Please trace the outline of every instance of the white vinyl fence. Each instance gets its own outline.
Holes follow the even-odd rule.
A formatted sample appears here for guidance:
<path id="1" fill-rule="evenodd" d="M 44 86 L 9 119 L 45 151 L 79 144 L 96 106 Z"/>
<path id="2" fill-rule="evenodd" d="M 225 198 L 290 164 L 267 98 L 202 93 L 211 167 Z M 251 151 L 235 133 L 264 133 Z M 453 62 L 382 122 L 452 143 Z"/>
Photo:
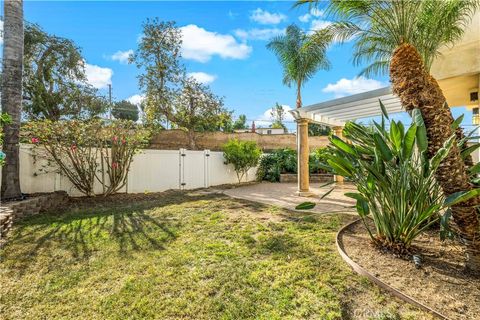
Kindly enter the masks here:
<path id="1" fill-rule="evenodd" d="M 238 182 L 237 176 L 231 165 L 224 165 L 223 152 L 212 152 L 208 150 L 200 151 L 192 151 L 184 149 L 176 150 L 153 150 L 147 149 L 134 156 L 127 179 L 127 185 L 120 192 L 136 193 L 153 192 L 159 192 L 171 189 L 194 189 Z M 45 160 L 35 156 L 35 152 L 30 145 L 21 145 L 20 152 L 20 177 L 22 193 L 51 192 L 61 190 L 67 191 L 70 196 L 82 196 L 80 192 L 76 190 L 66 177 L 52 170 L 45 172 L 44 168 L 46 164 Z M 255 180 L 256 168 L 252 168 L 241 182 Z M 102 188 L 100 183 L 95 183 L 95 193 L 101 193 Z"/>

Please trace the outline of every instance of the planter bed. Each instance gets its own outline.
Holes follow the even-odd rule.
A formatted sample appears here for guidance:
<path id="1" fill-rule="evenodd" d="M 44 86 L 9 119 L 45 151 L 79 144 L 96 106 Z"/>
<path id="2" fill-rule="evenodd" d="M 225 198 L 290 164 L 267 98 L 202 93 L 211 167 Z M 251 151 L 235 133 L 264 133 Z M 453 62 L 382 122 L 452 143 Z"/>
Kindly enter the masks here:
<path id="1" fill-rule="evenodd" d="M 403 300 L 411 298 L 413 303 L 417 302 L 433 310 L 448 319 L 477 319 L 480 312 L 480 279 L 466 272 L 464 268 L 464 252 L 461 246 L 453 241 L 441 242 L 436 232 L 427 233 L 419 237 L 414 243 L 414 252 L 422 256 L 422 266 L 417 269 L 411 260 L 404 259 L 382 251 L 373 246 L 363 224 L 359 221 L 344 228 L 338 235 L 338 241 L 339 247 L 349 258 L 362 269 L 374 277 L 371 279 L 382 287 L 382 283 L 391 289 L 385 288 L 398 296 L 404 295 Z M 395 294 L 398 289 L 401 294 Z"/>

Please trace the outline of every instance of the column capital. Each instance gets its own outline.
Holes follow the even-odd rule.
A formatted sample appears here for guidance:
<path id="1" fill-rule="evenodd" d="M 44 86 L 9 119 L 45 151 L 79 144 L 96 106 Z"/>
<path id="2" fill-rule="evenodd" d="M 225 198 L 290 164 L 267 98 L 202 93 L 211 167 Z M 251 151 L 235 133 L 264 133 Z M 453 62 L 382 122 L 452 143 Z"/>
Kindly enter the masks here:
<path id="1" fill-rule="evenodd" d="M 296 124 L 302 125 L 306 125 L 310 122 L 309 119 L 305 118 L 302 118 L 294 120 L 298 123 Z"/>

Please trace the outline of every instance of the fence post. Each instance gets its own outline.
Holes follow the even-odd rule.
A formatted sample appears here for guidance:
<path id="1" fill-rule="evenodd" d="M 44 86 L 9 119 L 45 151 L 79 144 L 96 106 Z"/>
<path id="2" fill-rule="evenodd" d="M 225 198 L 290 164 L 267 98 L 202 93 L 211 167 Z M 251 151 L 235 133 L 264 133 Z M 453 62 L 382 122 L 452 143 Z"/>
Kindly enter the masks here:
<path id="1" fill-rule="evenodd" d="M 210 177 L 209 167 L 210 150 L 206 149 L 205 151 L 204 149 L 204 187 L 207 188 L 210 186 L 209 176 Z"/>
<path id="2" fill-rule="evenodd" d="M 186 149 L 182 148 L 180 148 L 179 151 L 179 189 L 182 190 L 184 189 L 186 184 L 185 181 L 185 165 Z"/>

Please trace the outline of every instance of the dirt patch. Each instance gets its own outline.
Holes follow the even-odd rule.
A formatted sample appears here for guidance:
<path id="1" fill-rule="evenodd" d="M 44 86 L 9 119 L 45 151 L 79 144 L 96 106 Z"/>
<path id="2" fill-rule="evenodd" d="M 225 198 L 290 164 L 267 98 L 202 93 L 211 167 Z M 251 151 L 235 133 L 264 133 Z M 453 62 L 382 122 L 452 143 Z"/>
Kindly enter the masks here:
<path id="1" fill-rule="evenodd" d="M 453 241 L 441 242 L 436 232 L 428 232 L 418 238 L 414 243 L 414 251 L 422 256 L 422 264 L 420 268 L 416 268 L 412 260 L 410 259 L 396 257 L 390 253 L 382 251 L 373 246 L 364 226 L 360 223 L 356 223 L 345 230 L 342 239 L 346 253 L 356 262 L 372 274 L 384 282 L 443 314 L 453 320 L 458 319 L 479 319 L 480 311 L 480 279 L 466 272 L 464 268 L 465 255 L 462 247 Z"/>

